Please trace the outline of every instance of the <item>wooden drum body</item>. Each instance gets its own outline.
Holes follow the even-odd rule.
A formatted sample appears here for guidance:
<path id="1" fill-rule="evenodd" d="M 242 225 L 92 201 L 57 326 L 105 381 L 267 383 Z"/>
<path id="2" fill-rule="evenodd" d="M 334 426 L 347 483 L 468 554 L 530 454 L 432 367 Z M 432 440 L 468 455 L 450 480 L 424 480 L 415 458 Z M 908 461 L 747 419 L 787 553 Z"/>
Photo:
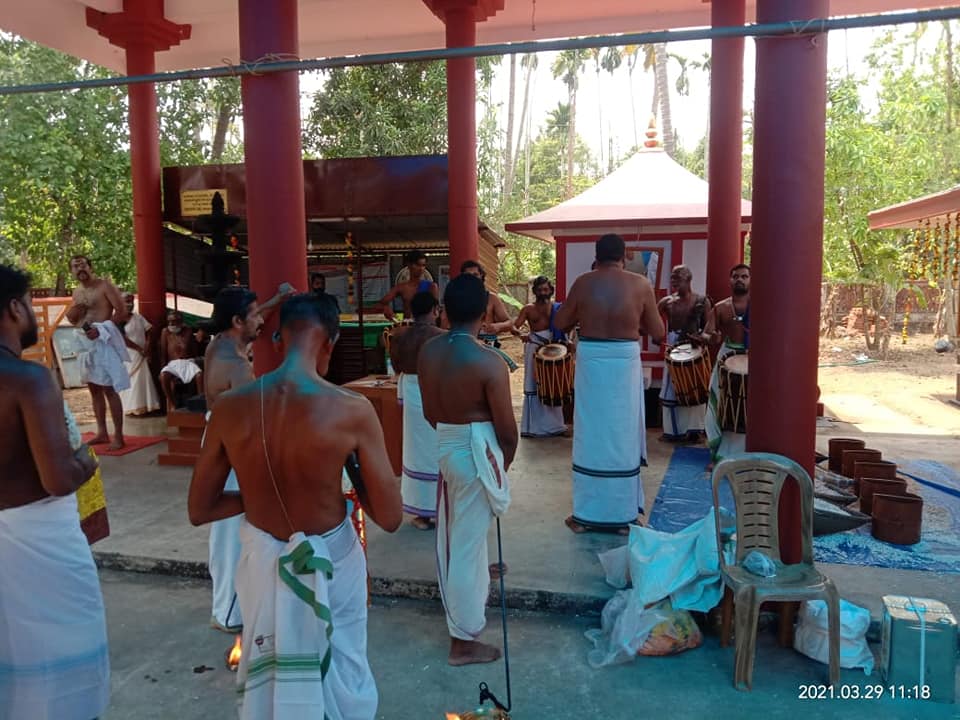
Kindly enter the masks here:
<path id="1" fill-rule="evenodd" d="M 728 356 L 721 361 L 719 367 L 719 402 L 718 411 L 720 424 L 723 431 L 746 433 L 747 421 L 748 364 L 748 358 L 746 354 L 739 353 Z"/>
<path id="2" fill-rule="evenodd" d="M 695 406 L 705 404 L 708 400 L 712 366 L 710 355 L 702 348 L 694 347 L 690 344 L 681 344 L 671 349 L 665 356 L 665 362 L 669 369 L 670 377 L 676 396 L 677 404 L 681 406 Z"/>
<path id="3" fill-rule="evenodd" d="M 573 396 L 575 369 L 574 356 L 566 344 L 551 343 L 537 349 L 534 359 L 534 366 L 538 397 L 545 406 L 559 407 L 570 401 Z"/>

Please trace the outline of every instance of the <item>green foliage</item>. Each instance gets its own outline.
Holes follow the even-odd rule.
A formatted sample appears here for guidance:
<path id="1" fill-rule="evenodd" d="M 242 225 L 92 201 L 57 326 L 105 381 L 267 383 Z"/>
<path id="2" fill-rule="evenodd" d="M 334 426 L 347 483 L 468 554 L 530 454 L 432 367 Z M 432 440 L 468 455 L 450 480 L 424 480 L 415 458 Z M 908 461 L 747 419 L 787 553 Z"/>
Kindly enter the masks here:
<path id="1" fill-rule="evenodd" d="M 64 286 L 67 258 L 76 251 L 90 254 L 99 272 L 126 286 L 134 279 L 131 196 L 127 152 L 126 96 L 123 88 L 107 88 L 78 92 L 5 96 L 0 99 L 0 145 L 3 149 L 3 161 L 0 165 L 0 236 L 5 237 L 4 250 L 33 273 L 35 286 Z M 106 76 L 103 70 L 57 52 L 8 36 L 0 36 L 0 83 L 19 84 Z"/>
<path id="2" fill-rule="evenodd" d="M 326 73 L 324 86 L 314 94 L 303 137 L 304 152 L 311 157 L 356 157 L 385 155 L 440 154 L 445 153 L 447 141 L 445 64 L 441 61 L 332 69 Z"/>

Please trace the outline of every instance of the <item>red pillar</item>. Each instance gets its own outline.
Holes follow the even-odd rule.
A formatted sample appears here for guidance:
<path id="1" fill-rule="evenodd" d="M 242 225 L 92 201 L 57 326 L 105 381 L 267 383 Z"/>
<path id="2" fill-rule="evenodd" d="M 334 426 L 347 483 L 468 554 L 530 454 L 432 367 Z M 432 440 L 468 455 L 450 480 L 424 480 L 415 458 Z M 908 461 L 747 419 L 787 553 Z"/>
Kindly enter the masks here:
<path id="1" fill-rule="evenodd" d="M 743 69 L 744 38 L 715 38 L 712 42 L 709 147 L 708 167 L 709 195 L 706 292 L 716 302 L 730 295 L 729 270 L 742 260 L 741 219 Z M 711 18 L 713 27 L 744 25 L 745 20 L 745 0 L 714 0 L 711 5 Z"/>
<path id="2" fill-rule="evenodd" d="M 306 290 L 307 284 L 306 229 L 298 76 L 296 71 L 242 77 L 246 191 L 250 284 L 262 302 L 273 296 L 282 282 L 289 282 L 297 289 Z M 299 56 L 297 0 L 239 0 L 240 55 L 245 63 L 270 55 Z M 258 375 L 275 368 L 280 360 L 270 339 L 275 319 L 255 344 L 255 369 Z"/>
<path id="3" fill-rule="evenodd" d="M 165 276 L 162 232 L 161 177 L 158 121 L 155 85 L 151 83 L 128 85 L 131 171 L 132 182 L 135 250 L 139 312 L 158 328 L 165 322 Z M 163 0 L 125 0 L 122 13 L 107 14 L 87 8 L 86 17 L 88 26 L 96 30 L 113 44 L 126 49 L 127 75 L 142 75 L 155 73 L 155 52 L 167 50 L 190 36 L 190 26 L 173 24 L 163 17 Z"/>
<path id="4" fill-rule="evenodd" d="M 447 59 L 448 182 L 448 226 L 451 277 L 459 274 L 459 267 L 465 259 L 478 259 L 477 172 L 476 163 L 476 67 L 475 58 Z M 504 0 L 423 0 L 427 7 L 445 23 L 447 48 L 476 46 L 476 24 L 485 20 L 504 8 Z"/>
<path id="5" fill-rule="evenodd" d="M 826 33 L 757 39 L 754 150 L 750 367 L 747 450 L 774 452 L 790 457 L 813 474 L 815 441 L 824 187 L 825 118 L 827 56 Z M 757 23 L 770 23 L 828 17 L 830 0 L 758 0 Z M 781 548 L 787 562 L 799 560 L 799 497 L 792 483 L 785 490 L 780 507 Z"/>
<path id="6" fill-rule="evenodd" d="M 475 58 L 448 59 L 447 64 L 448 173 L 448 228 L 450 252 L 450 276 L 456 276 L 463 261 L 469 259 L 478 259 L 478 227 L 476 149 L 476 91 Z M 476 42 L 476 27 L 472 7 L 461 6 L 446 11 L 446 47 L 474 46 Z"/>

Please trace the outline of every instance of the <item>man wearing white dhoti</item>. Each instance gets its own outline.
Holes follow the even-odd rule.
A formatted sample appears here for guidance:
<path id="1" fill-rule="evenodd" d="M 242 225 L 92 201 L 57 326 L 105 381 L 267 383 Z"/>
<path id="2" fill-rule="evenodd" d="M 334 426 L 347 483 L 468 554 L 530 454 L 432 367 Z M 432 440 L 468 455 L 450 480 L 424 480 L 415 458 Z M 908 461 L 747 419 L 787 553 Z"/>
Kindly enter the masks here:
<path id="1" fill-rule="evenodd" d="M 523 307 L 512 327 L 517 332 L 526 324 L 529 328 L 529 334 L 521 337 L 524 341 L 524 400 L 522 411 L 520 431 L 521 437 L 530 438 L 547 437 L 566 434 L 567 430 L 563 417 L 563 408 L 544 405 L 538 394 L 535 357 L 537 349 L 546 344 L 565 341 L 567 337 L 554 326 L 554 318 L 560 304 L 551 302 L 554 286 L 546 276 L 539 276 L 532 283 L 535 302 Z"/>
<path id="2" fill-rule="evenodd" d="M 148 359 L 151 353 L 152 339 L 152 325 L 141 315 L 134 311 L 134 294 L 125 292 L 124 299 L 129 317 L 123 328 L 125 344 L 130 358 L 126 365 L 131 387 L 119 393 L 125 414 L 133 416 L 145 415 L 160 409 L 160 400 L 150 372 Z"/>
<path id="3" fill-rule="evenodd" d="M 243 548 L 235 582 L 244 619 L 243 652 L 238 674 L 242 720 L 325 718 L 332 720 L 371 720 L 377 712 L 377 690 L 366 656 L 366 566 L 363 551 L 347 514 L 341 483 L 343 466 L 356 451 L 363 478 L 354 480 L 360 501 L 369 517 L 390 533 L 400 526 L 402 515 L 399 485 L 391 469 L 377 415 L 367 399 L 324 381 L 340 324 L 334 303 L 305 294 L 288 300 L 281 311 L 281 339 L 286 356 L 280 368 L 245 386 L 223 393 L 213 409 L 205 442 L 190 485 L 189 518 L 197 524 L 245 514 L 240 531 Z M 224 485 L 231 466 L 236 468 L 240 494 L 226 492 Z"/>
<path id="4" fill-rule="evenodd" d="M 658 310 L 667 316 L 667 346 L 672 349 L 681 344 L 689 344 L 693 348 L 702 348 L 706 353 L 706 346 L 713 334 L 713 314 L 709 299 L 692 292 L 692 273 L 686 265 L 677 265 L 671 272 L 670 281 L 672 293 L 659 301 Z M 699 440 L 704 429 L 705 403 L 689 404 L 684 397 L 678 398 L 676 384 L 677 380 L 671 371 L 670 364 L 666 362 L 661 389 L 660 398 L 662 414 L 663 439 L 668 441 Z M 691 378 L 698 377 L 691 368 L 690 373 Z"/>
<path id="5" fill-rule="evenodd" d="M 720 394 L 719 369 L 723 360 L 731 354 L 748 352 L 749 345 L 750 267 L 744 264 L 737 264 L 730 272 L 732 295 L 717 304 L 714 310 L 716 330 L 713 335 L 713 342 L 722 342 L 712 373 L 705 422 L 705 427 L 708 445 L 711 451 L 711 465 L 726 457 L 745 451 L 745 434 L 722 430 L 719 416 Z"/>
<path id="6" fill-rule="evenodd" d="M 69 442 L 61 392 L 47 368 L 21 359 L 21 351 L 37 342 L 38 330 L 30 299 L 28 276 L 12 267 L 0 266 L 0 384 L 5 389 L 0 395 L 0 463 L 5 475 L 0 487 L 0 716 L 14 720 L 91 720 L 104 712 L 109 702 L 110 678 L 104 610 L 96 568 L 86 539 L 81 530 L 74 491 L 94 474 L 96 466 L 84 444 L 73 452 Z"/>
<path id="7" fill-rule="evenodd" d="M 445 331 L 437 327 L 438 301 L 431 292 L 419 292 L 412 298 L 411 305 L 415 324 L 395 329 L 390 335 L 389 350 L 393 367 L 401 373 L 398 383 L 398 400 L 403 404 L 403 437 L 401 485 L 404 511 L 414 516 L 412 524 L 419 529 L 427 530 L 435 528 L 438 470 L 438 445 L 436 432 L 424 417 L 417 367 L 420 350 L 425 342 Z"/>
<path id="8" fill-rule="evenodd" d="M 645 406 L 639 335 L 645 331 L 656 344 L 664 338 L 664 326 L 657 309 L 652 285 L 645 277 L 623 270 L 625 244 L 621 236 L 610 234 L 601 237 L 596 244 L 596 269 L 577 278 L 554 320 L 559 329 L 569 331 L 579 324 L 579 338 L 575 382 L 575 405 L 573 459 L 573 514 L 566 519 L 567 527 L 578 533 L 591 529 L 623 531 L 645 511 L 640 469 L 646 457 Z"/>
<path id="9" fill-rule="evenodd" d="M 518 434 L 512 407 L 508 370 L 498 355 L 475 338 L 487 306 L 486 292 L 480 279 L 465 273 L 453 279 L 445 290 L 444 303 L 451 326 L 449 334 L 429 340 L 421 351 L 418 366 L 426 419 L 438 429 L 440 481 L 438 491 L 437 552 L 439 584 L 451 641 L 448 663 L 452 665 L 491 662 L 500 657 L 500 649 L 477 640 L 485 625 L 485 608 L 492 568 L 488 566 L 487 535 L 492 519 L 504 514 L 511 500 L 507 472 L 517 450 Z M 456 377 L 456 392 L 450 392 L 450 381 Z"/>
<path id="10" fill-rule="evenodd" d="M 65 314 L 70 323 L 81 328 L 84 335 L 84 351 L 79 357 L 80 378 L 88 385 L 97 426 L 97 433 L 90 444 L 109 442 L 106 423 L 106 412 L 108 405 L 115 431 L 111 449 L 119 449 L 124 446 L 123 429 L 123 405 L 118 393 L 131 385 L 124 363 L 129 359 L 120 329 L 127 320 L 126 306 L 117 288 L 106 279 L 94 276 L 90 259 L 80 254 L 70 259 L 70 270 L 79 284 L 73 293 L 73 302 Z"/>
<path id="11" fill-rule="evenodd" d="M 184 324 L 183 317 L 179 311 L 171 310 L 167 312 L 167 325 L 160 333 L 160 379 L 166 400 L 168 412 L 176 408 L 175 392 L 178 385 L 188 385 L 195 381 L 197 394 L 203 394 L 203 373 L 198 361 L 199 349 L 193 330 Z"/>

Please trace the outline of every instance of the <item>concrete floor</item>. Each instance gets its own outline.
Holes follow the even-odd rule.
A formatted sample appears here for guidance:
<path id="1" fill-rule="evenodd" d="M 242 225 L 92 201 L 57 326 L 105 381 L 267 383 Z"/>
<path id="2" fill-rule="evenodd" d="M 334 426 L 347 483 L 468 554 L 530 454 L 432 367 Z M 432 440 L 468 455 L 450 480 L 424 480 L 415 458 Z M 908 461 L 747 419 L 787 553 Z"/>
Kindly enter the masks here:
<path id="1" fill-rule="evenodd" d="M 745 718 L 874 720 L 880 718 L 937 720 L 960 717 L 958 706 L 906 700 L 798 700 L 799 685 L 824 683 L 827 668 L 794 652 L 776 647 L 769 633 L 759 638 L 752 693 L 732 689 L 733 650 L 719 648 L 715 637 L 706 636 L 703 647 L 669 658 L 639 658 L 630 664 L 592 670 L 584 660 L 590 646 L 582 632 L 596 624 L 596 618 L 512 610 L 509 623 L 514 718 L 599 718 L 616 720 L 648 717 L 735 719 Z M 236 717 L 235 676 L 223 669 L 223 654 L 232 638 L 205 626 L 209 615 L 209 584 L 204 581 L 101 570 L 109 630 L 113 686 L 112 703 L 105 720 L 223 720 Z M 368 653 L 381 696 L 378 717 L 387 720 L 442 720 L 445 711 L 463 711 L 476 707 L 478 682 L 484 681 L 505 702 L 504 663 L 453 669 L 445 664 L 447 645 L 443 616 L 435 603 L 379 599 L 370 610 Z M 868 678 L 860 671 L 843 671 L 840 682 L 862 686 L 881 682 L 876 674 Z M 498 613 L 490 611 L 486 639 L 499 644 L 500 624 Z"/>
<path id="2" fill-rule="evenodd" d="M 556 438 L 540 440 L 523 440 L 511 472 L 513 503 L 502 523 L 504 558 L 510 568 L 506 586 L 512 608 L 597 611 L 613 591 L 604 581 L 596 554 L 626 542 L 617 535 L 595 534 L 573 535 L 562 522 L 570 512 L 570 438 Z M 156 459 L 162 444 L 120 457 L 102 457 L 103 474 L 109 506 L 112 535 L 93 547 L 102 564 L 109 567 L 205 577 L 208 528 L 192 528 L 186 517 L 186 494 L 191 471 L 157 466 Z M 368 556 L 374 591 L 378 595 L 436 599 L 434 533 L 417 530 L 407 523 L 390 536 L 369 523 Z M 911 594 L 942 599 L 960 617 L 960 583 L 954 575 L 843 565 L 823 564 L 821 569 L 834 579 L 844 597 L 871 610 L 878 620 L 883 594 Z M 867 435 L 870 445 L 881 449 L 886 456 L 904 458 L 933 458 L 960 468 L 960 445 L 954 438 L 908 434 L 871 434 Z M 658 441 L 656 431 L 648 435 L 649 467 L 644 469 L 643 477 L 648 506 L 655 496 L 674 447 Z M 818 448 L 825 452 L 829 436 L 862 436 L 858 428 L 844 423 L 823 422 L 818 437 Z M 129 421 L 129 434 L 163 434 L 166 429 L 162 418 Z M 496 551 L 495 531 L 490 532 L 491 559 Z"/>

